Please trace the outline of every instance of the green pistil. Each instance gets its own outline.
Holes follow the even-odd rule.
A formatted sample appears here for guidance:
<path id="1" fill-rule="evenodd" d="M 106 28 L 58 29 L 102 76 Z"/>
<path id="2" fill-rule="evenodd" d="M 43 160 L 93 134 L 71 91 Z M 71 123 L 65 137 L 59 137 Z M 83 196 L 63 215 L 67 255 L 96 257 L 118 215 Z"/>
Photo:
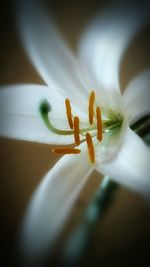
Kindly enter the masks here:
<path id="1" fill-rule="evenodd" d="M 46 100 L 42 102 L 40 106 L 40 113 L 43 120 L 47 128 L 52 132 L 59 135 L 72 135 L 74 134 L 74 130 L 61 130 L 54 127 L 51 122 L 48 116 L 48 114 L 51 110 L 52 109 L 48 101 Z M 80 133 L 84 133 L 92 130 L 94 130 L 98 127 L 95 125 L 94 126 L 86 128 L 84 128 L 80 129 Z"/>
<path id="2" fill-rule="evenodd" d="M 41 116 L 47 128 L 52 132 L 59 135 L 74 135 L 74 130 L 62 130 L 58 129 L 52 125 L 52 124 L 49 118 L 48 113 L 51 112 L 52 108 L 50 104 L 47 100 L 42 101 L 39 108 Z M 103 120 L 103 124 L 104 132 L 107 131 L 111 131 L 118 128 L 122 128 L 121 127 L 123 121 L 124 120 L 117 116 L 115 117 L 113 114 L 113 119 Z M 97 125 L 93 124 L 95 125 L 85 128 L 81 128 L 80 130 L 80 134 L 82 134 L 84 136 L 85 133 L 90 131 L 97 130 Z"/>

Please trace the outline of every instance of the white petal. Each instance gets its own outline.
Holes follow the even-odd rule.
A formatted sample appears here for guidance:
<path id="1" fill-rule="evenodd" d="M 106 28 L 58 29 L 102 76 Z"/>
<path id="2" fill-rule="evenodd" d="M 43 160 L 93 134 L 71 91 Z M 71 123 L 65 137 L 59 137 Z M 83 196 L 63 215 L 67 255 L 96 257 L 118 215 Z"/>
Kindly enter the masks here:
<path id="1" fill-rule="evenodd" d="M 91 170 L 91 166 L 88 162 L 85 152 L 84 145 L 82 145 L 82 153 L 78 155 L 67 155 L 60 159 L 54 167 L 47 174 L 44 178 L 34 195 L 29 206 L 25 219 L 23 226 L 23 233 L 22 237 L 23 247 L 23 252 L 28 258 L 33 259 L 37 259 L 45 254 L 53 246 L 55 241 L 64 225 L 65 222 L 76 199 L 89 176 Z"/>
<path id="2" fill-rule="evenodd" d="M 23 43 L 30 58 L 35 67 L 41 75 L 44 80 L 49 86 L 51 90 L 57 90 L 63 97 L 67 97 L 76 105 L 82 109 L 82 107 L 87 105 L 87 92 L 85 88 L 85 83 L 83 80 L 80 67 L 79 66 L 71 52 L 67 47 L 59 35 L 51 18 L 47 11 L 38 1 L 27 1 L 23 4 L 21 0 L 20 8 L 18 11 L 20 32 L 22 37 Z"/>
<path id="3" fill-rule="evenodd" d="M 74 143 L 73 137 L 69 136 L 61 136 L 53 133 L 48 130 L 43 121 L 40 115 L 39 108 L 41 101 L 47 99 L 51 106 L 52 106 L 52 110 L 50 114 L 54 125 L 57 124 L 61 130 L 65 127 L 66 123 L 66 114 L 64 106 L 64 99 L 57 94 L 57 93 L 53 91 L 49 92 L 49 88 L 45 86 L 39 85 L 16 85 L 12 86 L 7 86 L 0 89 L 0 135 L 3 136 L 23 140 L 40 142 L 42 143 L 61 144 Z"/>
<path id="4" fill-rule="evenodd" d="M 129 114 L 129 117 L 131 121 L 133 121 L 137 120 L 145 115 L 150 114 L 150 70 L 147 70 L 142 73 L 130 82 L 123 96 L 124 100 L 124 106 L 125 112 Z"/>
<path id="5" fill-rule="evenodd" d="M 82 38 L 79 48 L 79 51 L 82 62 L 84 62 L 87 68 L 87 70 L 93 74 L 101 86 L 110 91 L 119 90 L 119 69 L 122 57 L 131 39 L 136 33 L 144 24 L 148 17 L 148 10 L 146 10 L 145 6 L 140 6 L 140 10 L 137 5 L 136 7 L 128 6 L 126 2 L 125 5 L 112 7 L 108 10 L 101 14 L 90 24 Z"/>
<path id="6" fill-rule="evenodd" d="M 128 128 L 123 142 L 119 152 L 117 156 L 115 155 L 114 159 L 110 162 L 97 166 L 97 170 L 103 173 L 108 175 L 120 184 L 124 185 L 136 191 L 145 195 L 146 196 L 150 197 L 150 175 L 149 177 L 150 171 L 150 150 L 142 140 L 140 137 L 135 134 L 132 130 Z"/>

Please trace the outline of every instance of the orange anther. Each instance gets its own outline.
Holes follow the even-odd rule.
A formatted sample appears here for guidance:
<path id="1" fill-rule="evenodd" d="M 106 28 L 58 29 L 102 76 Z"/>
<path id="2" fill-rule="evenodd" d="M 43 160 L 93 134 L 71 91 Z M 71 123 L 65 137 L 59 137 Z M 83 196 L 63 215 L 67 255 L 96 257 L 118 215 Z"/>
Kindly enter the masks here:
<path id="1" fill-rule="evenodd" d="M 100 141 L 102 141 L 102 122 L 101 111 L 99 107 L 97 107 L 96 110 L 97 124 L 97 139 Z"/>
<path id="2" fill-rule="evenodd" d="M 75 143 L 78 145 L 80 145 L 80 134 L 79 123 L 79 119 L 76 115 L 74 118 L 74 135 Z"/>
<path id="3" fill-rule="evenodd" d="M 93 123 L 94 111 L 94 105 L 95 97 L 95 93 L 93 90 L 90 94 L 89 101 L 89 105 L 88 109 L 89 113 L 89 122 L 92 126 Z"/>
<path id="4" fill-rule="evenodd" d="M 89 154 L 89 158 L 91 162 L 91 163 L 95 163 L 95 155 L 93 143 L 91 135 L 88 133 L 86 133 L 86 138 L 88 149 Z"/>
<path id="5" fill-rule="evenodd" d="M 52 150 L 53 153 L 64 154 L 78 154 L 82 151 L 81 150 L 72 148 L 57 148 Z"/>
<path id="6" fill-rule="evenodd" d="M 66 108 L 66 112 L 69 125 L 72 130 L 73 128 L 73 122 L 72 117 L 71 106 L 70 101 L 71 100 L 67 99 L 65 101 Z"/>

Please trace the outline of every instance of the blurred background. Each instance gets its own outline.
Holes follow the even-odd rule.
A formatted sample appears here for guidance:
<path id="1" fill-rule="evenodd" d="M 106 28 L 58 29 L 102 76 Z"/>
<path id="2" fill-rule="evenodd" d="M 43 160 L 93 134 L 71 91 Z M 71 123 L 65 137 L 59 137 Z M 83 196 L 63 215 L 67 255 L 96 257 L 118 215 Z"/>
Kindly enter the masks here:
<path id="1" fill-rule="evenodd" d="M 0 182 L 0 199 L 1 208 L 0 212 L 2 226 L 1 227 L 1 237 L 2 253 L 1 260 L 4 266 L 19 266 L 16 258 L 15 243 L 20 223 L 26 207 L 31 196 L 43 176 L 54 164 L 58 160 L 58 156 L 51 153 L 51 146 L 24 142 L 20 141 L 8 140 L 3 137 L 0 141 L 0 163 L 1 167 Z M 142 264 L 144 260 L 149 259 L 150 221 L 150 206 L 138 195 L 123 187 L 119 187 L 115 194 L 113 202 L 107 210 L 104 217 L 97 225 L 93 233 L 88 254 L 80 265 L 83 266 L 127 266 L 133 263 L 137 260 Z M 0 85 L 20 83 L 43 83 L 31 64 L 26 55 L 20 41 L 15 28 L 14 17 L 14 1 L 0 1 Z M 61 31 L 64 35 L 71 48 L 76 51 L 77 44 L 81 34 L 88 22 L 98 10 L 102 11 L 105 6 L 117 1 L 104 1 L 92 0 L 82 1 L 52 0 L 47 2 L 52 11 Z M 150 45 L 150 32 L 149 27 L 147 27 L 136 36 L 126 51 L 121 67 L 120 76 L 120 82 L 123 89 L 125 88 L 130 79 L 140 71 L 146 68 L 150 67 L 149 49 Z M 95 192 L 102 178 L 95 173 L 90 179 L 77 201 L 64 231 L 58 242 L 53 255 L 47 261 L 44 266 L 57 266 L 58 262 L 57 258 L 61 249 L 70 233 L 75 226 L 80 220 L 81 216 Z M 116 39 L 116 45 L 120 41 Z"/>

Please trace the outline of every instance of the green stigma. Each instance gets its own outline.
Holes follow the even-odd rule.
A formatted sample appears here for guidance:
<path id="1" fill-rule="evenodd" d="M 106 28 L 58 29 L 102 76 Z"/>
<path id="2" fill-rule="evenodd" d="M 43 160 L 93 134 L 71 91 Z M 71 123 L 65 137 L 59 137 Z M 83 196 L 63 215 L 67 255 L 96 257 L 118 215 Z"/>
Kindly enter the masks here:
<path id="1" fill-rule="evenodd" d="M 45 99 L 45 100 L 41 102 L 39 109 L 40 109 L 40 113 L 42 114 L 46 114 L 52 110 L 52 108 L 49 102 Z"/>

